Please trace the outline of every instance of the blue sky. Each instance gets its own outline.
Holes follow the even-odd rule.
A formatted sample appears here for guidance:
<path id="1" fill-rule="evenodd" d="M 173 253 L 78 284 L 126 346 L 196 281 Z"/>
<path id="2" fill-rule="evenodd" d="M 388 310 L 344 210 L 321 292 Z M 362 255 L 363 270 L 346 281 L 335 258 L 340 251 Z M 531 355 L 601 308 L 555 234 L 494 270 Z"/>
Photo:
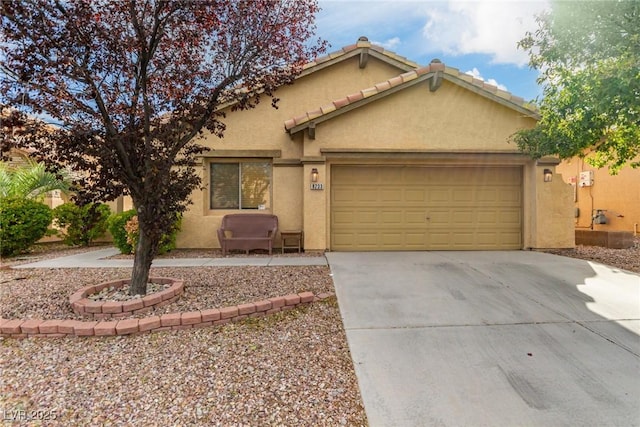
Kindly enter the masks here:
<path id="1" fill-rule="evenodd" d="M 535 15 L 550 7 L 547 0 L 469 0 L 465 1 L 403 0 L 390 1 L 380 0 L 318 0 L 322 10 L 317 16 L 317 35 L 330 43 L 329 53 L 354 43 L 361 36 L 367 36 L 370 41 L 422 65 L 426 65 L 434 58 L 439 58 L 447 65 L 469 73 L 527 100 L 532 100 L 541 95 L 541 88 L 536 84 L 537 71 L 529 69 L 527 52 L 517 49 L 517 42 L 522 39 L 527 31 L 536 31 Z"/>

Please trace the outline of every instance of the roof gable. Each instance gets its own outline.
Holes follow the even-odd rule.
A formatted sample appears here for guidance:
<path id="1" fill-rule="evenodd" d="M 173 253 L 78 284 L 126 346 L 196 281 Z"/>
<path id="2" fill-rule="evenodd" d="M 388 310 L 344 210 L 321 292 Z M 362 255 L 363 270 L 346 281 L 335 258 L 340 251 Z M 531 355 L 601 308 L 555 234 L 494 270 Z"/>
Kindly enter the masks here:
<path id="1" fill-rule="evenodd" d="M 359 38 L 356 43 L 345 47 L 337 51 L 328 54 L 304 65 L 303 72 L 297 77 L 299 78 L 355 56 L 359 56 L 360 62 L 360 69 L 366 66 L 369 57 L 374 57 L 403 71 L 408 71 L 419 67 L 419 64 L 376 45 L 372 45 L 365 36 Z"/>
<path id="2" fill-rule="evenodd" d="M 438 60 L 435 60 L 425 67 L 418 67 L 370 87 L 335 100 L 328 104 L 289 119 L 284 122 L 285 130 L 292 135 L 305 129 L 309 129 L 312 139 L 315 125 L 352 110 L 422 82 L 430 80 L 430 91 L 437 91 L 443 79 L 462 87 L 490 100 L 517 111 L 538 121 L 539 115 L 534 105 L 525 102 L 523 98 L 514 95 L 464 73 L 455 68 L 447 67 Z"/>

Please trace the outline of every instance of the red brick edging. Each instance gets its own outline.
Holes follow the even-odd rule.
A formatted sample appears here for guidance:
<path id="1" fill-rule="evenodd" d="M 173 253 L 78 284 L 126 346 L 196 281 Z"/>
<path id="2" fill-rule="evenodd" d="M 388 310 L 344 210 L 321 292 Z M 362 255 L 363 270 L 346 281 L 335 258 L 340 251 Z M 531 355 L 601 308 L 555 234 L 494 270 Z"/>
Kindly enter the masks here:
<path id="1" fill-rule="evenodd" d="M 25 320 L 7 319 L 0 319 L 0 336 L 7 338 L 21 338 L 40 337 L 53 338 L 80 336 L 108 336 L 136 334 L 169 330 L 176 330 L 214 326 L 293 309 L 297 306 L 332 297 L 333 293 L 326 293 L 315 295 L 310 291 L 278 297 L 270 298 L 261 301 L 216 309 L 211 309 L 188 312 L 178 312 L 138 319 L 104 320 L 96 321 L 52 320 L 29 319 Z"/>
<path id="2" fill-rule="evenodd" d="M 86 318 L 95 320 L 116 319 L 128 317 L 136 314 L 149 313 L 155 308 L 161 307 L 176 301 L 184 291 L 184 282 L 178 279 L 159 277 L 149 277 L 149 281 L 159 284 L 170 284 L 171 286 L 164 290 L 147 295 L 143 297 L 125 301 L 94 301 L 87 298 L 90 295 L 101 292 L 103 289 L 111 287 L 117 289 L 129 284 L 131 279 L 125 279 L 106 282 L 82 288 L 69 297 L 69 301 L 74 312 Z"/>

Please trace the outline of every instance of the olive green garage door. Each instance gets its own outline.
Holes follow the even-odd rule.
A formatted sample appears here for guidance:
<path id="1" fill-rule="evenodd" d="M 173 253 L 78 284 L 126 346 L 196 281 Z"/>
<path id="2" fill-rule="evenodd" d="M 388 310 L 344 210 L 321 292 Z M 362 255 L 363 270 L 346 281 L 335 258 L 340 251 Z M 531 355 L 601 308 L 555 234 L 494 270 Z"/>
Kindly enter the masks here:
<path id="1" fill-rule="evenodd" d="M 520 167 L 439 167 L 357 166 L 335 165 L 331 169 L 331 249 L 338 251 L 431 250 L 499 250 L 522 249 L 522 171 Z"/>

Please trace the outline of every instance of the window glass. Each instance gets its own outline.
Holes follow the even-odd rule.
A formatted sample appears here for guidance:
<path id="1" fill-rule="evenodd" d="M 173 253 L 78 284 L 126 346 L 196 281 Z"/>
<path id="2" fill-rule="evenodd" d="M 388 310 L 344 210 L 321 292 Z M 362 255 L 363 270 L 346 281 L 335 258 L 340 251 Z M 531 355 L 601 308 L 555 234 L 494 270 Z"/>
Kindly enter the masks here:
<path id="1" fill-rule="evenodd" d="M 270 207 L 270 194 L 271 166 L 270 162 L 218 163 L 211 163 L 211 190 L 210 209 L 257 209 Z"/>

